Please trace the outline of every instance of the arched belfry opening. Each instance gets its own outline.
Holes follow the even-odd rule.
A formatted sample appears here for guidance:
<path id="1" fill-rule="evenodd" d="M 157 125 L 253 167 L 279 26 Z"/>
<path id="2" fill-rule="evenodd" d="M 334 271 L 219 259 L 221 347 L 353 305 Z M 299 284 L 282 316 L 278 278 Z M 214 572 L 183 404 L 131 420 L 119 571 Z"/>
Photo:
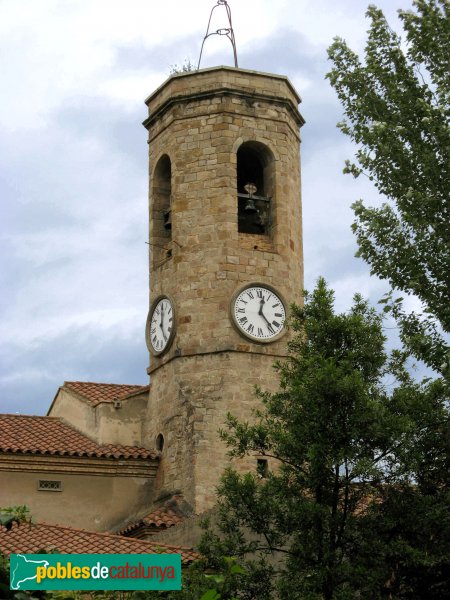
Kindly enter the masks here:
<path id="1" fill-rule="evenodd" d="M 239 233 L 269 235 L 272 222 L 272 201 L 274 186 L 274 158 L 272 152 L 260 142 L 250 141 L 242 144 L 237 151 L 237 197 L 238 229 Z"/>
<path id="2" fill-rule="evenodd" d="M 172 196 L 171 187 L 172 169 L 170 159 L 168 155 L 163 155 L 157 162 L 153 175 L 152 198 L 152 219 L 153 227 L 151 244 L 152 246 L 153 266 L 157 266 L 166 258 L 170 256 L 171 250 L 170 243 L 172 239 Z"/>

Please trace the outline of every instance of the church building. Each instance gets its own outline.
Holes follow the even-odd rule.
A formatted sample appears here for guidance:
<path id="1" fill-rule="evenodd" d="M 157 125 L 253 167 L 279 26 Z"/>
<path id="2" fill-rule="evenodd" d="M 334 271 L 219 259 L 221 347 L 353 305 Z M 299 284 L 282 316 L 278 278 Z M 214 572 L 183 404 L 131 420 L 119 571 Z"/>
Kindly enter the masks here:
<path id="1" fill-rule="evenodd" d="M 283 76 L 222 66 L 174 74 L 147 98 L 148 115 L 144 122 L 149 142 L 149 310 L 145 332 L 149 355 L 149 386 L 66 381 L 58 390 L 46 416 L 0 415 L 0 506 L 27 505 L 40 532 L 34 547 L 24 537 L 12 542 L 14 531 L 0 533 L 0 550 L 46 548 L 45 541 L 71 549 L 62 532 L 82 531 L 93 542 L 82 549 L 98 547 L 96 535 L 144 545 L 154 542 L 188 546 L 197 544 L 199 517 L 216 505 L 215 488 L 230 459 L 218 433 L 230 413 L 242 421 L 250 420 L 259 403 L 254 386 L 275 392 L 279 379 L 272 365 L 287 356 L 289 306 L 302 300 L 303 266 L 300 182 L 300 128 L 304 122 L 298 110 L 300 98 L 288 79 Z M 264 472 L 269 466 L 265 456 L 253 456 L 233 463 L 239 470 Z"/>

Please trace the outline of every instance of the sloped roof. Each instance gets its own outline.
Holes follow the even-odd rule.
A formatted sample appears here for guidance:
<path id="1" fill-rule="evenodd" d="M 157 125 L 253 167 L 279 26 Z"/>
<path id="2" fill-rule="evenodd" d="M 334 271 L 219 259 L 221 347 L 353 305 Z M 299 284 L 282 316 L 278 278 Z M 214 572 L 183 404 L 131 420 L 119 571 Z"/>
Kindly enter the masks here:
<path id="1" fill-rule="evenodd" d="M 95 406 L 101 403 L 112 403 L 117 400 L 122 400 L 129 396 L 144 392 L 149 389 L 149 386 L 105 383 L 84 382 L 76 381 L 66 381 L 61 389 L 66 389 L 74 392 L 90 405 Z"/>
<path id="2" fill-rule="evenodd" d="M 14 525 L 8 532 L 5 527 L 0 527 L 0 550 L 8 556 L 12 553 L 24 553 L 29 554 L 54 551 L 64 554 L 81 553 L 91 554 L 98 553 L 103 554 L 112 553 L 135 554 L 143 553 L 154 554 L 161 554 L 182 553 L 182 563 L 186 565 L 198 559 L 199 555 L 192 549 L 135 539 L 113 534 L 94 532 L 86 530 L 42 523 Z"/>
<path id="3" fill-rule="evenodd" d="M 141 447 L 116 445 L 112 444 L 102 445 L 98 444 L 63 421 L 58 417 L 0 414 L 0 452 L 23 454 L 36 454 L 78 456 L 91 456 L 99 458 L 133 459 L 154 459 L 159 456 L 159 452 Z"/>
<path id="4" fill-rule="evenodd" d="M 132 532 L 140 528 L 144 528 L 150 533 L 153 528 L 155 533 L 162 529 L 166 529 L 172 526 L 182 523 L 188 515 L 185 507 L 183 507 L 184 502 L 181 496 L 174 496 L 171 500 L 164 505 L 156 509 L 146 516 L 130 523 L 118 532 L 123 535 L 132 535 Z"/>

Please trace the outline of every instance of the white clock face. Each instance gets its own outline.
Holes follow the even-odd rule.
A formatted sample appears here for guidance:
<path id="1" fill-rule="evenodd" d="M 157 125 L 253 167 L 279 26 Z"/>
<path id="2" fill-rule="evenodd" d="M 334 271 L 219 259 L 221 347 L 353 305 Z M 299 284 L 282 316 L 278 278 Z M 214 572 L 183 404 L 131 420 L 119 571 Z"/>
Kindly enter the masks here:
<path id="1" fill-rule="evenodd" d="M 174 330 L 174 308 L 170 299 L 166 297 L 162 297 L 157 301 L 149 315 L 147 323 L 147 344 L 150 350 L 157 354 L 163 353 L 169 346 L 173 338 Z"/>
<path id="2" fill-rule="evenodd" d="M 248 337 L 261 342 L 270 341 L 279 336 L 284 330 L 284 324 L 286 317 L 286 312 L 283 301 L 275 291 L 267 287 L 254 285 L 247 287 L 236 296 L 232 304 L 232 315 L 235 323 L 240 331 Z"/>

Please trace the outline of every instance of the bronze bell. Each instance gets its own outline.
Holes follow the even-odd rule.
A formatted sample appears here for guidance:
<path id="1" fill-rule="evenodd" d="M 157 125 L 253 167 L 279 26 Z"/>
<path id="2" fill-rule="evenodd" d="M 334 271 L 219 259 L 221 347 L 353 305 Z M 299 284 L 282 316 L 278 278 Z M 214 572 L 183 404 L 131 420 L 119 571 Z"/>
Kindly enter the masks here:
<path id="1" fill-rule="evenodd" d="M 248 213 L 253 213 L 257 212 L 257 208 L 256 207 L 253 199 L 251 198 L 249 198 L 245 207 L 244 206 L 244 211 Z"/>
<path id="2" fill-rule="evenodd" d="M 249 213 L 253 213 L 257 212 L 257 209 L 255 203 L 253 199 L 253 194 L 255 194 L 257 190 L 257 188 L 255 184 L 251 183 L 247 183 L 244 187 L 245 191 L 249 194 L 249 197 L 246 205 L 244 209 L 245 212 Z"/>

